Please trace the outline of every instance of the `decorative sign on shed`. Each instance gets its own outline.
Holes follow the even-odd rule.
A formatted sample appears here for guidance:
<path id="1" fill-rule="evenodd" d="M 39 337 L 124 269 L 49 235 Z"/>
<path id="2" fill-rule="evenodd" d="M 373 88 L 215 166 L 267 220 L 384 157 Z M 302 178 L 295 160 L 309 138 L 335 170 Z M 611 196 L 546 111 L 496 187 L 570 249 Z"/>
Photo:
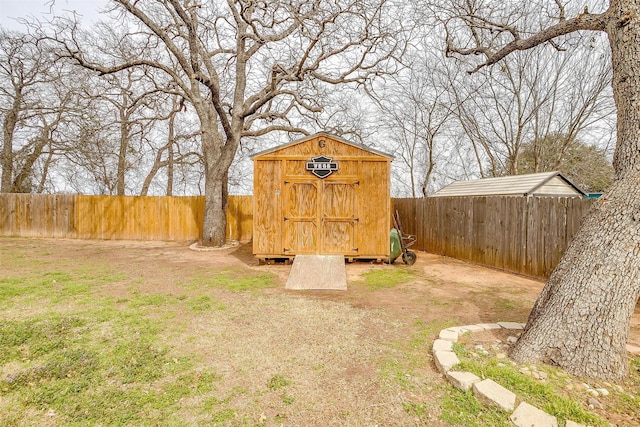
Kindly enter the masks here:
<path id="1" fill-rule="evenodd" d="M 390 164 L 392 156 L 345 140 L 337 136 L 322 132 L 257 154 L 252 157 L 254 163 L 253 252 L 261 260 L 284 258 L 292 259 L 296 254 L 340 254 L 349 259 L 387 259 L 389 255 L 389 230 L 391 210 L 390 193 Z"/>
<path id="2" fill-rule="evenodd" d="M 313 157 L 311 161 L 306 163 L 306 170 L 310 171 L 319 178 L 325 178 L 330 175 L 334 171 L 338 171 L 338 164 L 328 157 L 323 155 L 315 157 Z"/>

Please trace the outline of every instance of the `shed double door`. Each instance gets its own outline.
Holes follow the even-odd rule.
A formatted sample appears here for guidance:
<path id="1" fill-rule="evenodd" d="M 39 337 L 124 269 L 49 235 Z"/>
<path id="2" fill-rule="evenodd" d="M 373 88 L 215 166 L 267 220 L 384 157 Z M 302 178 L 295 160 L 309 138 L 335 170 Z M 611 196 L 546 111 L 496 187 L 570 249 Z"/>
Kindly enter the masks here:
<path id="1" fill-rule="evenodd" d="M 340 254 L 348 256 L 358 254 L 356 238 L 357 234 L 356 230 L 358 221 L 357 213 L 356 192 L 357 182 L 316 180 L 311 182 L 293 181 L 284 183 L 284 213 L 284 254 Z"/>

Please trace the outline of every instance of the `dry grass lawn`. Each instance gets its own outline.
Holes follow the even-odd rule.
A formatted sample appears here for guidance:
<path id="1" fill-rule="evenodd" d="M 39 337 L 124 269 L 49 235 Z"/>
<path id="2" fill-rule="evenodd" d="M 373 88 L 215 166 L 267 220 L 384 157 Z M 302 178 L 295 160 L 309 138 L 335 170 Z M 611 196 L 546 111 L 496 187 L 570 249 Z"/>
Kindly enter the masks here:
<path id="1" fill-rule="evenodd" d="M 415 266 L 354 263 L 347 266 L 349 291 L 288 291 L 283 288 L 289 265 L 260 266 L 251 255 L 250 245 L 219 251 L 191 251 L 186 242 L 90 241 L 55 239 L 0 238 L 0 425 L 289 425 L 293 426 L 456 425 L 457 402 L 452 389 L 435 370 L 428 350 L 438 331 L 445 326 L 505 320 L 523 322 L 544 283 L 420 252 Z M 484 408 L 468 408 L 464 411 L 477 411 L 476 425 L 493 425 Z M 632 342 L 640 345 L 640 315 L 636 315 L 632 329 Z"/>

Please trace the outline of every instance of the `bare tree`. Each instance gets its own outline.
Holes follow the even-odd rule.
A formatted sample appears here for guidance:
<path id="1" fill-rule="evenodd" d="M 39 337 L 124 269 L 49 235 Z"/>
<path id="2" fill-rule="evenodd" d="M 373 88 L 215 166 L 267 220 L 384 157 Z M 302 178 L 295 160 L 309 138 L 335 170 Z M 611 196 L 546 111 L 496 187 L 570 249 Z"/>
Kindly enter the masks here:
<path id="1" fill-rule="evenodd" d="M 152 166 L 144 180 L 140 194 L 142 196 L 146 196 L 154 179 L 161 169 L 166 168 L 166 180 L 165 195 L 172 196 L 175 171 L 176 165 L 192 164 L 201 162 L 201 157 L 197 152 L 185 150 L 183 153 L 181 141 L 191 139 L 200 135 L 197 133 L 190 133 L 186 134 L 178 130 L 176 124 L 176 117 L 185 108 L 183 99 L 175 95 L 170 98 L 172 107 L 166 119 L 167 124 L 166 143 L 159 148 L 151 147 L 155 154 Z"/>
<path id="2" fill-rule="evenodd" d="M 427 58 L 418 56 L 418 51 L 414 59 L 403 72 L 386 79 L 384 84 L 377 85 L 367 91 L 379 108 L 380 128 L 385 134 L 386 144 L 399 161 L 402 170 L 398 171 L 397 182 L 402 183 L 408 179 L 407 185 L 412 197 L 424 197 L 428 195 L 432 175 L 435 171 L 438 154 L 437 140 L 445 135 L 446 125 L 451 115 L 448 88 L 441 79 L 440 71 L 437 67 L 438 59 L 431 57 Z"/>
<path id="3" fill-rule="evenodd" d="M 2 152 L 0 156 L 0 165 L 2 169 L 2 183 L 0 192 L 42 192 L 54 188 L 50 174 L 54 172 L 56 163 L 67 153 L 71 146 L 79 123 L 87 113 L 87 107 L 77 83 L 84 71 L 76 72 L 64 64 L 55 62 L 48 46 L 44 44 L 38 44 L 36 39 L 27 34 L 13 33 L 1 30 L 0 37 L 0 110 L 3 126 Z"/>
<path id="4" fill-rule="evenodd" d="M 617 109 L 617 143 L 614 158 L 615 180 L 609 191 L 597 202 L 546 284 L 534 306 L 524 331 L 510 354 L 515 360 L 541 361 L 557 365 L 575 374 L 607 379 L 619 379 L 628 373 L 628 362 L 625 349 L 632 315 L 640 294 L 640 269 L 638 263 L 640 248 L 640 135 L 637 128 L 640 121 L 640 43 L 640 0 L 610 0 L 601 12 L 593 13 L 587 10 L 570 11 L 559 1 L 547 6 L 548 10 L 528 11 L 537 13 L 538 24 L 534 26 L 509 6 L 528 8 L 531 4 L 501 4 L 492 8 L 484 1 L 466 2 L 458 9 L 452 9 L 445 22 L 448 34 L 447 49 L 450 55 L 482 55 L 484 59 L 469 71 L 475 72 L 503 61 L 508 55 L 548 43 L 560 48 L 563 36 L 578 31 L 599 31 L 607 34 L 612 54 L 612 86 Z M 546 16 L 553 16 L 554 20 L 541 25 Z"/>
<path id="5" fill-rule="evenodd" d="M 0 166 L 2 170 L 0 185 L 0 192 L 17 192 L 24 191 L 24 184 L 27 178 L 29 166 L 39 157 L 46 143 L 48 131 L 44 130 L 35 136 L 25 135 L 25 139 L 30 138 L 33 142 L 21 144 L 16 148 L 16 132 L 22 124 L 38 115 L 34 110 L 43 107 L 39 104 L 40 98 L 38 92 L 42 90 L 42 84 L 51 80 L 46 72 L 51 63 L 47 57 L 30 36 L 0 29 L 0 94 L 2 98 L 1 111 L 3 117 L 2 124 L 3 131 L 2 150 L 0 157 Z M 24 171 L 16 172 L 16 162 L 20 156 L 19 151 L 27 157 Z M 17 174 L 19 182 L 14 180 Z"/>
<path id="6" fill-rule="evenodd" d="M 387 71 L 399 44 L 398 36 L 392 29 L 395 21 L 386 17 L 387 0 L 295 0 L 266 2 L 243 0 L 214 1 L 203 3 L 190 0 L 168 0 L 152 4 L 127 0 L 115 0 L 112 14 L 125 24 L 119 41 L 131 47 L 132 57 L 125 58 L 97 54 L 87 45 L 101 42 L 84 35 L 73 21 L 58 26 L 51 38 L 59 41 L 61 55 L 101 74 L 114 74 L 130 68 L 152 69 L 164 75 L 169 85 L 193 106 L 200 123 L 205 176 L 205 195 L 206 201 L 202 245 L 222 245 L 225 240 L 227 181 L 228 170 L 243 135 L 259 136 L 275 130 L 296 130 L 287 117 L 299 110 L 320 111 L 322 107 L 314 95 L 318 86 L 362 83 L 369 77 Z"/>
<path id="7" fill-rule="evenodd" d="M 603 192 L 613 181 L 613 169 L 605 151 L 593 145 L 587 145 L 578 140 L 574 139 L 567 142 L 568 135 L 548 134 L 541 139 L 529 142 L 523 145 L 518 160 L 518 172 L 523 173 L 532 173 L 552 171 L 560 171 L 576 185 L 586 192 Z"/>
<path id="8" fill-rule="evenodd" d="M 117 195 L 125 195 L 127 186 L 126 181 L 127 173 L 134 168 L 141 160 L 144 141 L 149 137 L 150 130 L 155 122 L 162 119 L 161 106 L 167 97 L 162 90 L 155 86 L 150 77 L 133 68 L 129 68 L 116 75 L 103 76 L 103 81 L 99 88 L 99 92 L 93 95 L 94 101 L 103 102 L 109 106 L 101 109 L 107 117 L 112 117 L 109 123 L 105 123 L 105 132 L 116 136 L 114 153 L 117 159 L 116 163 L 117 167 L 115 176 L 116 182 L 115 188 Z"/>
<path id="9" fill-rule="evenodd" d="M 568 138 L 564 141 L 568 145 L 579 136 L 586 137 L 600 122 L 613 117 L 614 107 L 610 91 L 610 66 L 601 46 L 573 46 L 567 51 L 558 54 L 552 46 L 518 53 L 502 61 L 498 67 L 468 77 L 455 72 L 451 85 L 451 90 L 456 100 L 455 105 L 456 118 L 473 148 L 481 176 L 518 175 L 518 157 L 524 143 L 531 141 L 540 141 L 548 134 L 562 134 Z"/>

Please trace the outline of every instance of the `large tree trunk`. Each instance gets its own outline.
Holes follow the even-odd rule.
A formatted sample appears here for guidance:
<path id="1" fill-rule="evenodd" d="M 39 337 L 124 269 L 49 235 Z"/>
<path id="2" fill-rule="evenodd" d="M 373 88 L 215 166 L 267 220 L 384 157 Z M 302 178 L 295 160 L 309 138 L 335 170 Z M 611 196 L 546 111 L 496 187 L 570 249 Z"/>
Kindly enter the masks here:
<path id="1" fill-rule="evenodd" d="M 208 171 L 205 169 L 205 208 L 201 241 L 202 246 L 221 246 L 225 244 L 226 240 L 226 192 L 225 188 L 227 183 L 224 178 L 226 174 L 220 175 L 220 170 Z"/>
<path id="2" fill-rule="evenodd" d="M 13 179 L 13 137 L 18 118 L 19 111 L 22 101 L 22 96 L 20 92 L 18 92 L 15 98 L 11 109 L 8 110 L 3 121 L 3 150 L 0 154 L 0 165 L 2 168 L 2 174 L 0 180 L 0 192 L 5 193 L 13 192 L 14 191 L 12 179 Z"/>
<path id="3" fill-rule="evenodd" d="M 203 130 L 202 141 L 205 171 L 205 208 L 201 241 L 202 246 L 223 246 L 226 242 L 226 218 L 228 191 L 227 192 L 228 171 L 236 151 L 237 141 L 228 139 L 223 143 L 222 136 L 208 123 L 208 130 Z"/>
<path id="4" fill-rule="evenodd" d="M 640 107 L 640 0 L 611 0 L 611 6 L 614 17 L 607 26 L 612 52 L 614 95 L 618 112 L 617 143 L 614 161 L 616 180 L 610 190 L 597 202 L 535 303 L 524 332 L 510 355 L 517 361 L 541 361 L 559 366 L 573 374 L 613 380 L 622 378 L 629 371 L 625 347 L 628 337 L 631 318 L 640 294 Z"/>
<path id="5" fill-rule="evenodd" d="M 170 115 L 169 122 L 167 152 L 167 177 L 166 196 L 173 196 L 174 167 L 174 153 L 175 133 L 174 126 L 175 116 L 175 112 Z"/>
<path id="6" fill-rule="evenodd" d="M 13 182 L 13 192 L 20 193 L 29 193 L 33 192 L 32 182 L 34 165 L 41 156 L 45 146 L 50 142 L 50 125 L 44 124 L 39 136 L 33 143 L 33 148 L 31 153 L 26 156 L 20 170 L 15 175 Z"/>
<path id="7" fill-rule="evenodd" d="M 124 93 L 122 95 L 122 104 L 119 108 L 120 132 L 117 167 L 116 182 L 116 192 L 118 196 L 125 196 L 125 179 L 127 168 L 127 156 L 129 147 L 130 131 L 129 117 L 126 113 L 127 99 Z"/>
<path id="8" fill-rule="evenodd" d="M 559 264 L 551 276 L 533 308 L 526 328 L 510 355 L 517 361 L 539 361 L 559 366 L 572 374 L 614 380 L 626 376 L 628 369 L 625 349 L 630 327 L 630 320 L 640 293 L 640 193 L 640 174 L 636 173 L 616 182 L 611 190 L 597 202 Z"/>

